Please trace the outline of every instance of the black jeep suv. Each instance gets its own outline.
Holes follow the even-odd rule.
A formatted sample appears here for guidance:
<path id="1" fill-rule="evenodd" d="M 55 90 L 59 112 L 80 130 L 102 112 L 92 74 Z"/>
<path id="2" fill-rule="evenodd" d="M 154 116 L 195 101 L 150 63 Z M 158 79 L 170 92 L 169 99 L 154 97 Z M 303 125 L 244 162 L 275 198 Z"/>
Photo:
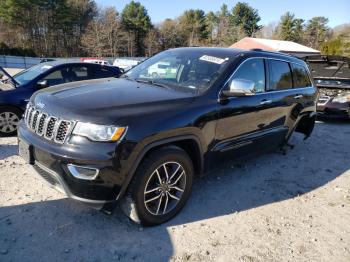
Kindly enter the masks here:
<path id="1" fill-rule="evenodd" d="M 202 174 L 217 166 L 224 156 L 241 155 L 263 148 L 277 147 L 286 144 L 293 131 L 301 132 L 307 137 L 311 134 L 315 121 L 317 93 L 305 62 L 293 57 L 277 53 L 214 48 L 181 48 L 162 52 L 135 67 L 119 79 L 97 80 L 66 84 L 39 91 L 32 96 L 19 129 L 19 153 L 43 178 L 72 198 L 99 208 L 111 211 L 117 201 L 121 200 L 123 210 L 134 220 L 146 225 L 160 224 L 175 216 L 185 204 L 190 195 L 194 175 Z"/>

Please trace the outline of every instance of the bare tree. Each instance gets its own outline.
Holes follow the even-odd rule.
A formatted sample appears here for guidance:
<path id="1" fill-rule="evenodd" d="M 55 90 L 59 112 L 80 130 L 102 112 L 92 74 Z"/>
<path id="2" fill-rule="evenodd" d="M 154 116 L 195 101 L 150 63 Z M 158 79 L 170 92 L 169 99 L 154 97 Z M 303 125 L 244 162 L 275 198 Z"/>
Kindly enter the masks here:
<path id="1" fill-rule="evenodd" d="M 125 47 L 127 39 L 126 33 L 123 30 L 120 22 L 120 18 L 118 13 L 115 8 L 107 8 L 99 11 L 99 15 L 94 20 L 90 22 L 85 32 L 82 37 L 82 45 L 84 49 L 89 55 L 101 57 L 104 56 L 110 56 L 114 57 L 119 55 L 123 55 L 128 51 Z"/>

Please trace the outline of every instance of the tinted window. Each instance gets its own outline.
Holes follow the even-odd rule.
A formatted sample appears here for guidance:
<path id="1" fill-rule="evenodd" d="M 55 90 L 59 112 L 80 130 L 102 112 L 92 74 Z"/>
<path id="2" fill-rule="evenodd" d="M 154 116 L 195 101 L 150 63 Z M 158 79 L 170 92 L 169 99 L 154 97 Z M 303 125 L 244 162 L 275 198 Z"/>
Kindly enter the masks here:
<path id="1" fill-rule="evenodd" d="M 61 70 L 56 70 L 50 73 L 42 79 L 38 81 L 47 81 L 47 85 L 50 86 L 61 84 L 65 82 L 63 77 L 62 72 Z"/>
<path id="2" fill-rule="evenodd" d="M 71 81 L 81 81 L 89 79 L 89 77 L 88 68 L 85 66 L 73 66 L 75 67 L 71 67 L 70 71 L 72 72 L 70 73 L 73 79 L 76 79 Z"/>
<path id="3" fill-rule="evenodd" d="M 106 68 L 102 67 L 98 67 L 94 68 L 95 72 L 95 78 L 103 78 L 114 77 L 116 76 L 113 72 Z"/>
<path id="4" fill-rule="evenodd" d="M 265 90 L 265 69 L 264 60 L 262 59 L 249 59 L 241 65 L 234 75 L 234 79 L 241 79 L 253 81 L 255 85 L 255 92 L 264 92 Z"/>
<path id="5" fill-rule="evenodd" d="M 293 71 L 294 87 L 298 88 L 299 87 L 306 87 L 311 86 L 311 84 L 307 71 L 305 67 L 299 65 L 293 64 Z"/>
<path id="6" fill-rule="evenodd" d="M 38 81 L 46 80 L 48 86 L 58 85 L 59 84 L 77 81 L 81 81 L 89 79 L 91 79 L 91 73 L 88 67 L 86 66 L 71 66 L 67 67 L 64 67 L 54 71 L 50 73 L 42 79 Z"/>
<path id="7" fill-rule="evenodd" d="M 292 75 L 291 73 L 289 64 L 286 62 L 274 60 L 270 60 L 270 90 L 283 90 L 292 88 Z"/>

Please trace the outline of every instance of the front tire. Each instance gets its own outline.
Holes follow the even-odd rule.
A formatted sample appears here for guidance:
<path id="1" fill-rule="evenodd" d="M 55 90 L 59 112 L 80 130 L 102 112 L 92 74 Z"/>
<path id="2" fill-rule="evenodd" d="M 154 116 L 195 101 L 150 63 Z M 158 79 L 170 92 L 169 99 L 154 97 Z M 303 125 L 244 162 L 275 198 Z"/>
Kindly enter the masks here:
<path id="1" fill-rule="evenodd" d="M 16 135 L 19 122 L 22 117 L 22 112 L 18 109 L 16 108 L 7 107 L 3 108 L 0 108 L 0 137 L 12 136 Z"/>
<path id="2" fill-rule="evenodd" d="M 190 196 L 193 180 L 193 165 L 191 159 L 185 151 L 177 147 L 173 146 L 171 147 L 163 147 L 147 156 L 142 162 L 138 168 L 125 196 L 122 203 L 122 207 L 127 216 L 135 222 L 148 226 L 157 225 L 165 222 L 177 215 L 184 206 Z"/>

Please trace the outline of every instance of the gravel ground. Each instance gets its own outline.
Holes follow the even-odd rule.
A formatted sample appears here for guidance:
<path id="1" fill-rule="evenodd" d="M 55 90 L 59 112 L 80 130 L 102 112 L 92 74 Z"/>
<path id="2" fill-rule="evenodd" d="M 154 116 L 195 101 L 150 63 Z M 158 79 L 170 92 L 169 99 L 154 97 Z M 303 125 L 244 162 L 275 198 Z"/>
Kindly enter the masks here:
<path id="1" fill-rule="evenodd" d="M 206 177 L 197 179 L 190 199 L 183 211 L 173 220 L 163 225 L 151 228 L 143 228 L 130 222 L 118 209 L 111 217 L 66 198 L 52 189 L 16 155 L 17 147 L 15 138 L 0 139 L 0 261 L 102 261 L 106 260 L 119 261 L 131 260 L 140 261 L 336 261 L 350 261 L 350 127 L 349 122 L 318 122 L 312 137 L 304 142 L 299 134 L 292 137 L 292 142 L 297 146 L 285 156 L 279 153 L 269 153 L 237 164 L 231 163 Z"/>

